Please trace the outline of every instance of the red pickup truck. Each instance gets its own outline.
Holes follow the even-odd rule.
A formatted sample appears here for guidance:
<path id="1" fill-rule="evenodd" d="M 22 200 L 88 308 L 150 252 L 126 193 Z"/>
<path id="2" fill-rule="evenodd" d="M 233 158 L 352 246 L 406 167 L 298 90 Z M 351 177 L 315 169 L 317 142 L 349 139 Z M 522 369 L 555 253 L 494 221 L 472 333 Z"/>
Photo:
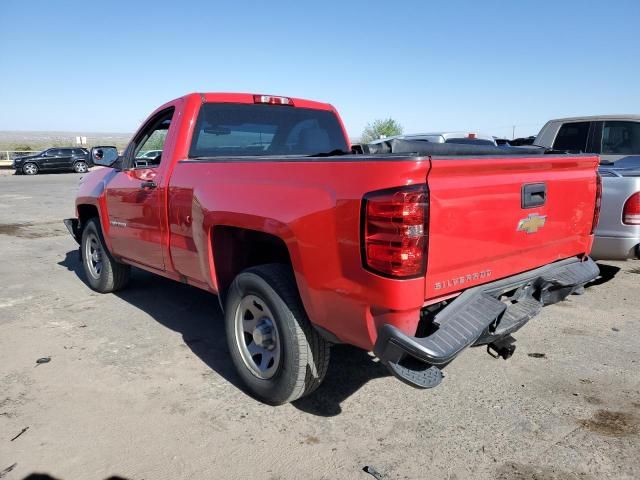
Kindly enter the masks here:
<path id="1" fill-rule="evenodd" d="M 600 199 L 597 156 L 518 153 L 496 147 L 450 146 L 394 140 L 376 153 L 353 154 L 338 114 L 331 105 L 295 98 L 247 94 L 197 93 L 168 102 L 151 114 L 120 157 L 113 146 L 92 149 L 94 164 L 107 166 L 83 176 L 76 201 L 77 218 L 64 220 L 79 245 L 89 287 L 102 293 L 124 288 L 132 265 L 217 294 L 223 307 L 230 355 L 250 394 L 273 405 L 292 401 L 315 390 L 326 375 L 331 343 L 348 343 L 374 352 L 396 377 L 413 386 L 427 389 L 441 383 L 443 368 L 468 346 L 488 344 L 490 352 L 506 358 L 514 351 L 512 334 L 545 306 L 580 290 L 600 273 L 589 257 Z M 162 150 L 155 157 L 148 150 Z"/>

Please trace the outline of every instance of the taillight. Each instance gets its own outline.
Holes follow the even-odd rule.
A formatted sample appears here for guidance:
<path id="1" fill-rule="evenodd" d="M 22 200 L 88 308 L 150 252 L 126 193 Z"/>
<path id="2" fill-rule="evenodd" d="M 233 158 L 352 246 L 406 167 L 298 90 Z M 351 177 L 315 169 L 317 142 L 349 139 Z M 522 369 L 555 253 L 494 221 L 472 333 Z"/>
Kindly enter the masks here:
<path id="1" fill-rule="evenodd" d="M 630 197 L 626 200 L 623 210 L 623 223 L 630 225 L 640 225 L 640 192 L 636 192 Z"/>
<path id="2" fill-rule="evenodd" d="M 266 95 L 253 95 L 254 103 L 257 103 L 273 105 L 283 105 L 294 106 L 294 102 L 291 98 L 278 96 Z"/>
<path id="3" fill-rule="evenodd" d="M 592 223 L 591 234 L 594 234 L 599 222 L 600 210 L 601 210 L 602 188 L 602 179 L 600 174 L 596 171 L 596 193 L 595 206 L 593 218 Z"/>
<path id="4" fill-rule="evenodd" d="M 410 278 L 425 275 L 428 238 L 428 191 L 425 184 L 371 192 L 365 195 L 363 203 L 362 238 L 362 247 L 363 263 L 366 268 L 377 273 L 394 278 Z"/>

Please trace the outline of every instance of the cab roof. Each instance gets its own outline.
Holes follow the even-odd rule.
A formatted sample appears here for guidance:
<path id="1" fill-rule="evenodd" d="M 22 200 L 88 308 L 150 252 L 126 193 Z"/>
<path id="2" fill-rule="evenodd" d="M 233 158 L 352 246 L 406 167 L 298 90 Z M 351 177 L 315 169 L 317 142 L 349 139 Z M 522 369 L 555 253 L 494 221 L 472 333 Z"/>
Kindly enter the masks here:
<path id="1" fill-rule="evenodd" d="M 590 121 L 622 120 L 620 121 L 629 120 L 636 121 L 640 120 L 640 114 L 614 114 L 610 115 L 604 115 L 582 116 L 559 118 L 549 120 L 549 122 L 567 122 Z"/>
<path id="2" fill-rule="evenodd" d="M 328 103 L 313 101 L 295 97 L 258 93 L 241 93 L 219 92 L 196 92 L 184 96 L 189 97 L 198 96 L 203 103 L 242 103 L 251 104 L 258 103 L 254 100 L 256 96 L 264 96 L 280 98 L 286 98 L 292 101 L 293 107 L 309 108 L 311 109 L 335 111 L 334 107 Z"/>

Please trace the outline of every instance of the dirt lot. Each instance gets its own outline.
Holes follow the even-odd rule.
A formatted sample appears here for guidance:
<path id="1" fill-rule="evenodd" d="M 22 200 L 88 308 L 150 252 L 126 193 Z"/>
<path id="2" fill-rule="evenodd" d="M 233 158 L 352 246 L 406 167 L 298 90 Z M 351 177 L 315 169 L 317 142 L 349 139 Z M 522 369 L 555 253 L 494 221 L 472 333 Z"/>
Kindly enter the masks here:
<path id="1" fill-rule="evenodd" d="M 433 391 L 417 391 L 393 379 L 369 354 L 350 347 L 335 347 L 327 381 L 313 397 L 279 408 L 264 406 L 243 393 L 228 359 L 221 316 L 216 296 L 136 270 L 130 289 L 116 295 L 98 295 L 85 286 L 75 244 L 60 221 L 73 214 L 72 202 L 79 177 L 73 173 L 32 177 L 0 175 L 0 479 L 21 479 L 35 471 L 66 479 L 102 479 L 115 475 L 130 479 L 235 478 L 374 479 L 362 469 L 371 465 L 386 479 L 640 479 L 640 262 L 602 264 L 605 277 L 583 295 L 550 307 L 517 334 L 517 352 L 510 361 L 494 360 L 480 348 L 468 351 L 448 367 L 444 384 Z M 50 363 L 35 364 L 39 357 L 51 357 Z"/>

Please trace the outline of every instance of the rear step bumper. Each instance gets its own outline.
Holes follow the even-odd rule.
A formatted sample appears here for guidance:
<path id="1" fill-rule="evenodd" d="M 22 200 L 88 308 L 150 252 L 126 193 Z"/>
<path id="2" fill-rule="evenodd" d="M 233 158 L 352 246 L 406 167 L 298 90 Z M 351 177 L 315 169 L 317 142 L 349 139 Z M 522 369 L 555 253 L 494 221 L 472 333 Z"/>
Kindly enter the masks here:
<path id="1" fill-rule="evenodd" d="M 437 386 L 443 378 L 441 369 L 466 348 L 473 345 L 494 343 L 520 328 L 538 313 L 542 307 L 560 301 L 570 294 L 579 290 L 599 275 L 599 268 L 591 258 L 581 259 L 574 257 L 520 274 L 466 290 L 433 317 L 432 322 L 436 330 L 427 337 L 413 337 L 405 334 L 390 324 L 385 325 L 379 330 L 374 352 L 396 377 L 408 384 L 420 388 L 429 388 Z M 507 302 L 502 297 L 506 294 L 511 294 Z"/>

